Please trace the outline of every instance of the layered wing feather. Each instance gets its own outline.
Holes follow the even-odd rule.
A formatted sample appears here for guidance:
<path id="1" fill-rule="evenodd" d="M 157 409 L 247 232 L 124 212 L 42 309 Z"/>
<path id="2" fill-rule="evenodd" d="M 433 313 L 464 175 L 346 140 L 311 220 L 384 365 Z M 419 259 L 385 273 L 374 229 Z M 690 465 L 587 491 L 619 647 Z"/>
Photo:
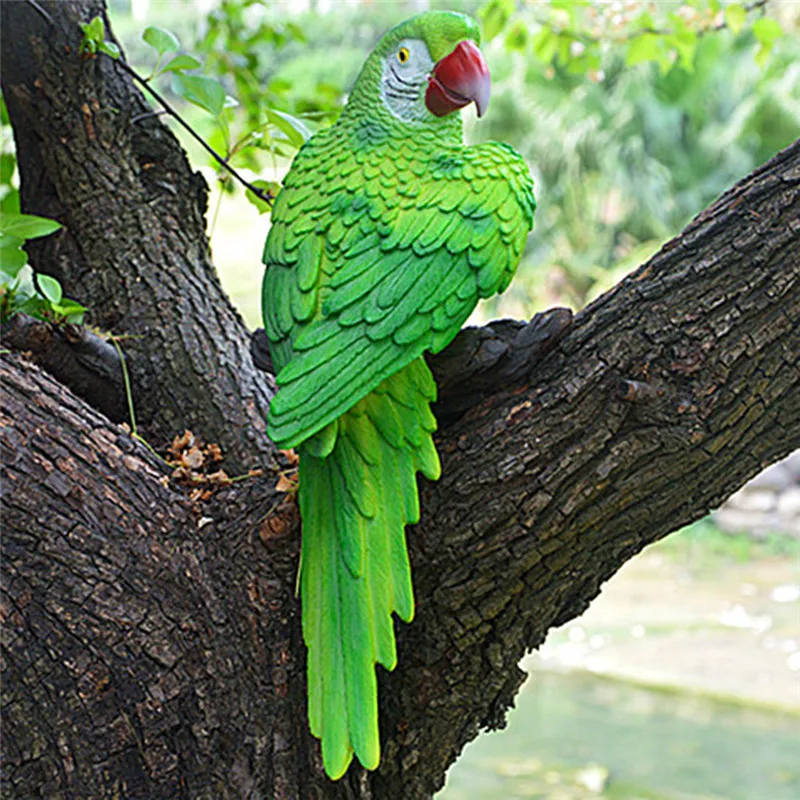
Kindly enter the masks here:
<path id="1" fill-rule="evenodd" d="M 480 298 L 502 291 L 512 278 L 532 224 L 534 205 L 530 175 L 520 156 L 504 145 L 492 144 L 445 150 L 429 159 L 426 173 L 421 173 L 419 162 L 404 158 L 402 150 L 373 163 L 368 158 L 350 170 L 335 162 L 335 178 L 309 186 L 299 177 L 280 196 L 265 254 L 268 270 L 264 288 L 264 306 L 268 335 L 277 354 L 279 390 L 271 405 L 269 433 L 280 447 L 293 447 L 325 427 L 391 375 L 428 350 L 436 353 L 452 340 Z"/>

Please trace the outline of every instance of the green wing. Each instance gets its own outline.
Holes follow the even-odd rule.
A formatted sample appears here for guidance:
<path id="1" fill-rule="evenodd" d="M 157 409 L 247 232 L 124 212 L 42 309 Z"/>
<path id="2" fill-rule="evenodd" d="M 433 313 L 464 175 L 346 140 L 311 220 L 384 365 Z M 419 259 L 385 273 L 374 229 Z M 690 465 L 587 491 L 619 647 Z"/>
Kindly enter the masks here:
<path id="1" fill-rule="evenodd" d="M 275 210 L 275 221 L 264 253 L 268 268 L 264 286 L 265 320 L 279 371 L 277 381 L 280 389 L 271 404 L 269 434 L 280 447 L 291 448 L 325 427 L 388 377 L 428 350 L 438 352 L 452 340 L 480 298 L 504 290 L 513 276 L 532 223 L 534 204 L 531 179 L 524 161 L 508 146 L 492 143 L 456 151 L 434 161 L 420 186 L 412 164 L 388 177 L 382 173 L 365 181 L 366 167 L 359 171 L 360 183 L 346 173 L 333 183 L 310 187 L 297 180 Z M 291 210 L 306 205 L 300 222 Z"/>

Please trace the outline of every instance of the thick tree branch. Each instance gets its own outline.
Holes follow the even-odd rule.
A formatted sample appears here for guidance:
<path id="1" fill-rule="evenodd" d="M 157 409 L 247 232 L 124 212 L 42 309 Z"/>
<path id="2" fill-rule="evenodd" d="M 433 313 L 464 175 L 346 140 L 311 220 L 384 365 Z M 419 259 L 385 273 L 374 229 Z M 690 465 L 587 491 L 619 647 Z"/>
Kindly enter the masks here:
<path id="1" fill-rule="evenodd" d="M 500 387 L 442 436 L 443 479 L 423 492 L 423 522 L 409 536 L 419 601 L 416 621 L 403 631 L 399 656 L 403 671 L 385 680 L 396 720 L 412 720 L 426 734 L 391 740 L 398 745 L 373 782 L 379 798 L 401 781 L 406 796 L 424 796 L 435 788 L 427 770 L 403 770 L 408 763 L 437 764 L 440 775 L 479 726 L 496 727 L 523 677 L 516 666 L 525 649 L 538 646 L 549 628 L 577 616 L 625 561 L 648 544 L 707 513 L 762 468 L 800 446 L 800 140 L 721 197 L 645 265 L 579 315 L 556 352 L 537 365 L 526 389 Z M 418 719 L 420 695 L 430 699 L 423 712 L 428 724 Z M 631 397 L 622 382 L 642 384 Z"/>
<path id="2" fill-rule="evenodd" d="M 17 313 L 2 327 L 0 341 L 3 346 L 29 353 L 40 366 L 114 422 L 124 421 L 128 415 L 125 388 L 119 353 L 112 344 L 82 326 L 70 324 L 59 325 L 35 319 L 25 314 Z"/>
<path id="3" fill-rule="evenodd" d="M 416 621 L 399 627 L 400 667 L 381 678 L 382 767 L 373 775 L 354 768 L 341 783 L 327 783 L 305 726 L 303 659 L 294 586 L 298 539 L 296 507 L 271 487 L 275 476 L 226 489 L 205 505 L 193 507 L 165 486 L 139 447 L 33 367 L 5 356 L 3 436 L 5 469 L 4 608 L 12 634 L 6 655 L 5 708 L 21 709 L 5 719 L 7 774 L 15 796 L 28 796 L 43 784 L 53 796 L 71 786 L 78 795 L 110 796 L 114 780 L 147 797 L 427 797 L 442 783 L 446 767 L 480 728 L 498 726 L 523 677 L 516 664 L 524 651 L 541 643 L 548 629 L 579 614 L 611 575 L 636 551 L 709 510 L 761 468 L 800 445 L 800 265 L 798 254 L 800 143 L 796 143 L 725 195 L 641 269 L 577 317 L 569 333 L 522 386 L 498 386 L 439 437 L 445 475 L 437 485 L 423 486 L 423 522 L 409 531 L 417 601 Z"/>
<path id="4" fill-rule="evenodd" d="M 2 356 L 0 366 L 4 390 L 0 412 L 4 499 L 2 614 L 4 630 L 3 655 L 4 797 L 245 797 L 255 787 L 278 786 L 287 768 L 275 743 L 303 740 L 303 720 L 294 710 L 302 705 L 302 649 L 296 636 L 293 576 L 296 566 L 295 536 L 262 543 L 257 530 L 275 496 L 269 485 L 255 481 L 228 491 L 222 503 L 191 505 L 183 493 L 167 486 L 164 465 L 150 456 L 147 450 L 20 356 Z M 296 515 L 291 505 L 270 518 L 292 520 Z M 292 779 L 297 786 L 297 764 L 292 766 Z"/>
<path id="5" fill-rule="evenodd" d="M 158 102 L 167 113 L 223 168 L 237 181 L 256 196 L 271 206 L 275 198 L 271 192 L 263 190 L 248 181 L 230 164 L 229 160 L 219 155 L 183 118 L 165 98 L 162 94 L 156 91 L 151 81 L 142 77 L 124 60 L 120 59 L 117 64 L 127 73 Z"/>

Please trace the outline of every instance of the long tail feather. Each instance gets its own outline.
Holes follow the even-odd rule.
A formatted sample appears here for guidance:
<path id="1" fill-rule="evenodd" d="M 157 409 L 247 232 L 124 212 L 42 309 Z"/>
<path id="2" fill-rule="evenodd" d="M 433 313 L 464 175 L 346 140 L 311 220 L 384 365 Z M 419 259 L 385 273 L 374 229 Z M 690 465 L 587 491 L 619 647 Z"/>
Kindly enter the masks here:
<path id="1" fill-rule="evenodd" d="M 304 638 L 308 648 L 309 721 L 312 733 L 322 740 L 323 760 L 327 774 L 335 780 L 345 772 L 354 754 L 367 769 L 376 769 L 380 758 L 375 663 L 392 670 L 397 662 L 392 612 L 410 622 L 414 609 L 410 569 L 405 540 L 405 525 L 417 522 L 420 514 L 415 472 L 420 471 L 431 479 L 439 478 L 440 464 L 431 438 L 436 424 L 428 406 L 436 394 L 435 382 L 421 357 L 381 384 L 336 422 L 300 447 L 300 481 L 299 498 L 302 523 L 302 549 L 301 588 Z"/>

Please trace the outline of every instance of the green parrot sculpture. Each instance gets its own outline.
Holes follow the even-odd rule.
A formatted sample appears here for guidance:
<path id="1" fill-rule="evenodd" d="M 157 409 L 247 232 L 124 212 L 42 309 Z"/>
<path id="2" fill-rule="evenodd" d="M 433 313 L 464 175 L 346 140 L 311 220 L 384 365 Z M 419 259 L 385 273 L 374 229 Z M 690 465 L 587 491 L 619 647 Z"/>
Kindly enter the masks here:
<path id="1" fill-rule="evenodd" d="M 504 143 L 464 146 L 460 115 L 454 112 L 474 102 L 479 116 L 485 112 L 490 96 L 490 80 L 475 21 L 459 13 L 432 11 L 418 15 L 387 32 L 365 62 L 338 122 L 313 136 L 298 152 L 275 203 L 264 255 L 263 314 L 279 389 L 270 406 L 269 435 L 280 449 L 296 448 L 299 455 L 299 504 L 302 526 L 300 585 L 303 636 L 307 647 L 308 714 L 311 733 L 321 740 L 323 763 L 329 778 L 341 778 L 355 754 L 364 767 L 374 770 L 380 761 L 376 663 L 392 671 L 397 661 L 392 613 L 409 623 L 415 612 L 404 527 L 420 520 L 416 472 L 434 481 L 441 475 L 432 436 L 437 424 L 430 407 L 438 391 L 422 354 L 441 351 L 455 336 L 480 299 L 505 290 L 515 271 L 532 224 L 535 205 L 531 175 L 522 157 Z"/>

